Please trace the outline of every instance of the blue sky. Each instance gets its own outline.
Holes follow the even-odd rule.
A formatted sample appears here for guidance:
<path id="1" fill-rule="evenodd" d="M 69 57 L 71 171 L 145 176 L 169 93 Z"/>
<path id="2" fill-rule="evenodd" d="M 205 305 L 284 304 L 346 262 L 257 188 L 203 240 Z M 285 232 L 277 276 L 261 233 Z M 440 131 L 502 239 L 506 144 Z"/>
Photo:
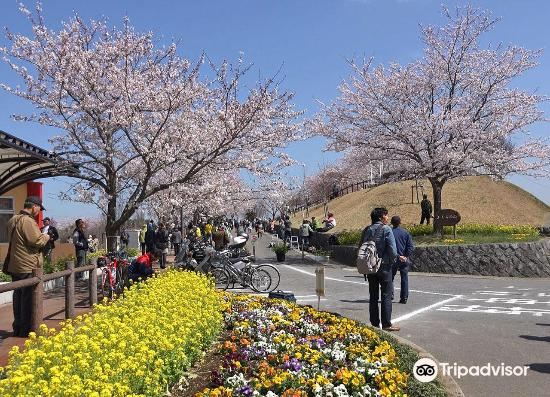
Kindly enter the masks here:
<path id="1" fill-rule="evenodd" d="M 216 62 L 226 59 L 236 60 L 242 50 L 246 62 L 254 63 L 254 75 L 270 76 L 280 69 L 284 88 L 296 93 L 295 102 L 297 108 L 305 111 L 306 117 L 314 115 L 319 108 L 317 101 L 331 102 L 337 94 L 337 86 L 350 72 L 346 60 L 373 56 L 376 63 L 400 62 L 407 63 L 421 55 L 423 46 L 419 34 L 419 24 L 442 24 L 441 3 L 451 7 L 467 4 L 462 1 L 421 0 L 258 0 L 176 1 L 160 0 L 90 1 L 44 0 L 43 8 L 48 26 L 54 30 L 75 11 L 85 19 L 106 17 L 111 25 L 119 25 L 126 14 L 138 31 L 154 31 L 160 44 L 173 40 L 180 41 L 180 54 L 194 60 L 204 51 Z M 516 86 L 550 96 L 550 0 L 487 0 L 471 2 L 474 6 L 487 9 L 503 20 L 484 38 L 489 43 L 512 43 L 532 49 L 545 49 L 539 66 L 516 81 Z M 0 91 L 0 129 L 49 149 L 48 137 L 55 133 L 51 129 L 37 125 L 12 121 L 9 115 L 33 110 L 24 101 Z M 50 216 L 59 217 L 89 216 L 97 212 L 94 207 L 60 202 L 55 196 L 68 185 L 62 180 L 45 180 L 45 205 Z M 337 158 L 337 154 L 322 152 L 324 140 L 317 138 L 291 145 L 287 150 L 294 158 L 305 163 L 308 175 Z M 28 21 L 19 13 L 16 1 L 3 0 L 0 8 L 0 25 L 15 32 L 29 33 Z M 550 204 L 550 180 L 518 177 L 510 179 L 546 202 Z M 15 76 L 4 64 L 0 64 L 0 81 L 15 84 Z M 541 123 L 530 130 L 536 135 L 548 135 L 549 124 Z M 550 117 L 550 105 L 546 103 L 543 108 Z M 0 38 L 0 46 L 7 43 L 3 34 Z M 294 174 L 301 176 L 303 171 L 297 167 Z M 24 1 L 31 8 L 33 2 Z"/>

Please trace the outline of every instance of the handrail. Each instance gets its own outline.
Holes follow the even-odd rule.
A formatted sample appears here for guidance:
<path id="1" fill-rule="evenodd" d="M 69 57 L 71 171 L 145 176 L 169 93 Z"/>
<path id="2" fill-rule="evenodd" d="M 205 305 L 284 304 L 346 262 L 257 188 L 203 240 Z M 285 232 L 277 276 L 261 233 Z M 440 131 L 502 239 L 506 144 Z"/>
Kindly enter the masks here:
<path id="1" fill-rule="evenodd" d="M 75 297 L 75 274 L 85 272 L 89 273 L 88 283 L 90 307 L 97 303 L 97 262 L 90 265 L 74 268 L 74 261 L 68 261 L 66 270 L 44 275 L 42 268 L 34 269 L 32 272 L 33 277 L 0 285 L 0 293 L 33 286 L 32 299 L 31 331 L 37 331 L 43 320 L 43 302 L 44 282 L 60 278 L 65 278 L 65 319 L 74 317 Z"/>
<path id="2" fill-rule="evenodd" d="M 353 183 L 343 188 L 331 193 L 329 200 L 330 200 L 343 196 L 352 192 L 357 191 L 364 189 L 368 187 L 374 187 L 379 185 L 381 181 L 377 180 L 371 183 L 369 179 L 355 183 Z M 294 207 L 294 213 L 305 210 L 306 209 L 323 203 L 328 200 L 319 200 L 311 203 L 307 203 L 307 205 L 303 205 Z"/>

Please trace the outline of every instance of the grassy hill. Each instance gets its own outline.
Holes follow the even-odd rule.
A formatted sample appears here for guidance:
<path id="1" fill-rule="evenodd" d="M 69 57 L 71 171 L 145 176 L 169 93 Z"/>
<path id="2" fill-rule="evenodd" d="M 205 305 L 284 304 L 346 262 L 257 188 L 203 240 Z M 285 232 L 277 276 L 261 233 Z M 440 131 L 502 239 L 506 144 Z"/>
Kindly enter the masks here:
<path id="1" fill-rule="evenodd" d="M 442 197 L 442 207 L 457 210 L 461 215 L 461 223 L 504 224 L 528 224 L 539 226 L 550 216 L 550 207 L 529 193 L 515 185 L 504 181 L 494 181 L 487 177 L 467 177 L 447 182 L 444 187 Z M 403 224 L 418 224 L 420 220 L 420 204 L 418 203 L 411 204 L 411 188 L 413 181 L 391 183 L 349 194 L 331 201 L 328 205 L 329 211 L 334 213 L 337 221 L 337 226 L 333 231 L 340 231 L 346 229 L 359 229 L 370 223 L 370 213 L 373 208 L 381 206 L 388 208 L 390 215 L 400 215 Z M 309 209 L 309 217 L 314 216 L 321 220 L 324 218 L 323 205 Z M 430 182 L 423 181 L 424 190 L 433 205 L 433 200 Z M 297 226 L 301 221 L 303 216 L 301 211 L 294 216 L 293 223 Z"/>

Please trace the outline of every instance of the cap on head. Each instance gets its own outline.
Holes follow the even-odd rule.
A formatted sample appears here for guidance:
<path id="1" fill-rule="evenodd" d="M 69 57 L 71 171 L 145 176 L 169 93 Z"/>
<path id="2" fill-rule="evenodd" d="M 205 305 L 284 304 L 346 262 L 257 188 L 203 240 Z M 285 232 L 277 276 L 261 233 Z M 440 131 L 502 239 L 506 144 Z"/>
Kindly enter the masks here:
<path id="1" fill-rule="evenodd" d="M 28 196 L 25 201 L 25 204 L 31 204 L 40 206 L 41 210 L 45 210 L 45 209 L 42 204 L 42 200 L 37 196 Z"/>
<path id="2" fill-rule="evenodd" d="M 44 219 L 43 217 L 43 221 L 50 221 L 50 218 L 49 217 L 45 217 Z"/>

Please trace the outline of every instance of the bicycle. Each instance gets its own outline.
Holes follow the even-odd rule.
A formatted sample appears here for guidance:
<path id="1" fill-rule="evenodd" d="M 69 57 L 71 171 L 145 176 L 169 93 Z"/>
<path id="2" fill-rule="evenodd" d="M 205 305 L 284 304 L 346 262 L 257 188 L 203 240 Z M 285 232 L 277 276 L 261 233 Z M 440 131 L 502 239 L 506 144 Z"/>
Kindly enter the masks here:
<path id="1" fill-rule="evenodd" d="M 211 268 L 210 273 L 217 270 L 223 270 L 224 273 L 218 271 L 215 275 L 221 279 L 220 284 L 225 283 L 224 277 L 228 277 L 227 287 L 231 283 L 233 289 L 238 282 L 243 288 L 250 288 L 257 292 L 263 293 L 272 291 L 276 289 L 280 282 L 280 273 L 275 267 L 269 264 L 264 264 L 256 265 L 252 263 L 251 257 L 243 258 L 234 264 L 230 259 L 228 250 L 212 255 L 218 261 L 211 264 Z M 239 264 L 245 264 L 242 268 L 236 266 Z M 248 260 L 248 262 L 243 261 L 242 259 Z"/>
<path id="2" fill-rule="evenodd" d="M 127 258 L 127 254 L 124 252 L 117 252 L 115 253 L 110 253 L 105 257 L 102 258 L 105 264 L 102 268 L 101 273 L 101 277 L 98 278 L 98 291 L 101 291 L 102 297 L 111 300 L 122 293 L 127 282 L 128 274 L 127 270 L 129 265 Z"/>

